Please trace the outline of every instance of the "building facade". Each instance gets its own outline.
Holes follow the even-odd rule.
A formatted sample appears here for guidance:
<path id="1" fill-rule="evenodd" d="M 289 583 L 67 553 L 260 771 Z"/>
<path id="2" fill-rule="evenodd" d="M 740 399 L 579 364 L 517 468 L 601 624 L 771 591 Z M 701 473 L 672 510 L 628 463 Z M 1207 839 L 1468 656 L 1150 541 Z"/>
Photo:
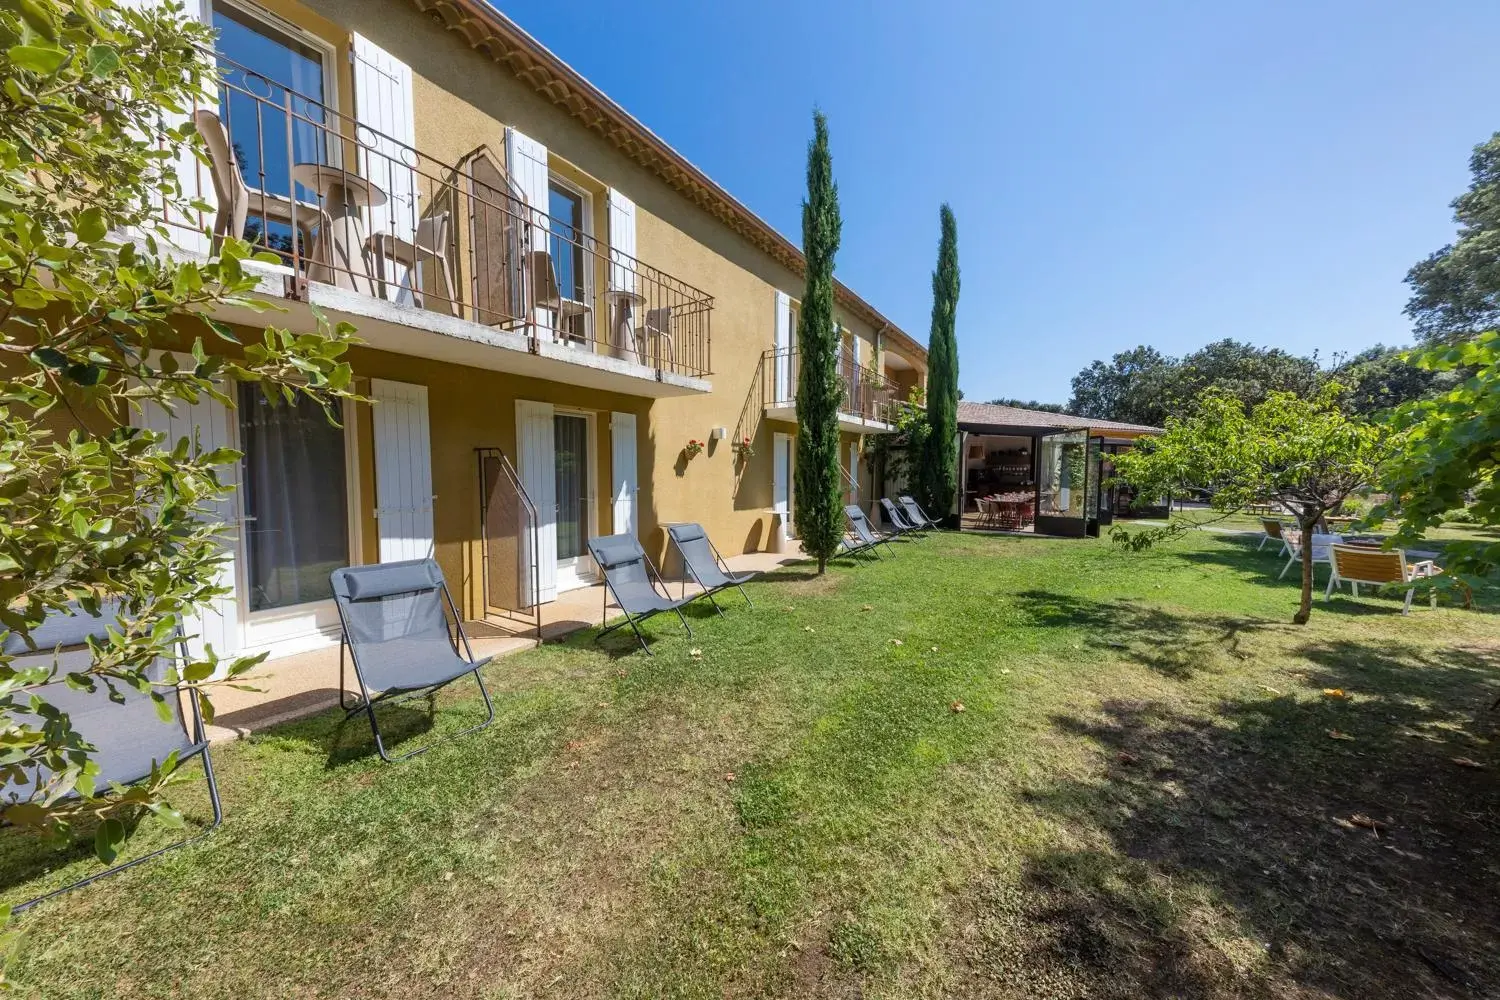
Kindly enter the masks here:
<path id="1" fill-rule="evenodd" d="M 199 627 L 218 650 L 292 654 L 337 640 L 328 572 L 343 565 L 435 555 L 467 618 L 498 620 L 595 581 L 586 539 L 629 530 L 657 561 L 666 556 L 665 524 L 698 520 L 726 553 L 767 549 L 793 503 L 797 300 L 804 279 L 797 249 L 517 26 L 478 0 L 189 0 L 189 11 L 216 30 L 217 95 L 191 113 L 210 160 L 180 159 L 184 183 L 214 210 L 181 221 L 181 253 L 213 254 L 213 234 L 242 235 L 281 258 L 260 268 L 261 294 L 285 311 L 272 324 L 312 330 L 319 315 L 354 324 L 363 343 L 348 355 L 367 403 L 350 403 L 338 428 L 314 407 L 267 403 L 252 386 L 240 386 L 235 410 L 206 399 L 189 411 L 144 413 L 141 422 L 175 433 L 197 426 L 205 446 L 230 445 L 245 453 L 224 519 L 238 528 L 223 581 L 233 592 Z M 843 334 L 844 452 L 851 495 L 868 504 L 875 486 L 864 454 L 869 436 L 891 431 L 890 405 L 925 383 L 925 351 L 852 290 L 839 286 L 835 310 Z M 221 320 L 259 330 L 267 315 L 225 313 Z"/>

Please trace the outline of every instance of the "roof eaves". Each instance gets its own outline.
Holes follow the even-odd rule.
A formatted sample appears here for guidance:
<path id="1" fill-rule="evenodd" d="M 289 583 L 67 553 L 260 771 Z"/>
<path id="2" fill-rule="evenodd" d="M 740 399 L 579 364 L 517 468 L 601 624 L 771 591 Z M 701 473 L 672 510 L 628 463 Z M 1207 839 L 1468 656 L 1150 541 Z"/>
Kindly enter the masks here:
<path id="1" fill-rule="evenodd" d="M 797 247 L 607 95 L 504 14 L 481 0 L 411 0 L 415 7 L 464 37 L 470 46 L 511 69 L 517 77 L 611 143 L 725 225 L 796 274 L 803 274 L 805 259 Z M 896 341 L 901 353 L 926 367 L 926 349 L 845 284 L 835 280 L 837 302 Z"/>

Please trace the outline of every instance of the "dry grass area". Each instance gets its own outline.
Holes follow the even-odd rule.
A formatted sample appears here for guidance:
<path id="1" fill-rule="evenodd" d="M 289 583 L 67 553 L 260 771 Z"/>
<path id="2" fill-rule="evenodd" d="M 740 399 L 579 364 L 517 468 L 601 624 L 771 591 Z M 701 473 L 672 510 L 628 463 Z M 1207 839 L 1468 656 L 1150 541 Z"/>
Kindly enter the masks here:
<path id="1" fill-rule="evenodd" d="M 367 997 L 1258 998 L 1491 997 L 1500 990 L 1500 711 L 1500 599 L 1482 592 L 1478 611 L 1421 608 L 1404 618 L 1391 598 L 1321 600 L 1308 627 L 1288 625 L 1296 588 L 1274 581 L 1280 561 L 1234 537 L 1196 533 L 1149 554 L 1123 555 L 1102 542 L 943 535 L 901 545 L 879 563 L 839 563 L 821 580 L 794 566 L 753 585 L 754 611 L 726 597 L 727 618 L 698 608 L 691 642 L 666 618 L 650 623 L 655 658 L 640 656 L 628 634 L 593 645 L 588 634 L 489 667 L 499 714 L 494 727 L 398 766 L 379 764 L 362 723 L 325 715 L 263 733 L 219 753 L 228 820 L 207 841 L 24 916 L 27 941 L 14 971 L 25 997 Z M 88 870 L 90 857 L 11 841 L 0 856 L 0 883 L 12 902 Z M 390 710 L 390 725 L 417 739 L 464 727 L 478 708 L 472 689 Z M 144 824 L 132 850 L 145 850 L 162 832 Z M 199 817 L 204 803 L 185 785 L 182 804 Z"/>

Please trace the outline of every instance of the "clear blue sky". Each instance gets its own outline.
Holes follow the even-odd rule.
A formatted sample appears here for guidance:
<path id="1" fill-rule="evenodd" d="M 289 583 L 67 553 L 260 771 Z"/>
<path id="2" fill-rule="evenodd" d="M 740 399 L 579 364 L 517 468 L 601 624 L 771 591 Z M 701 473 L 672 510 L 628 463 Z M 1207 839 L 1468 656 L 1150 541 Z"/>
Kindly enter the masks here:
<path id="1" fill-rule="evenodd" d="M 845 226 L 836 274 L 925 344 L 940 201 L 949 200 L 958 215 L 963 286 L 958 319 L 962 387 L 968 399 L 1014 396 L 1065 402 L 1072 374 L 1089 361 L 1144 342 L 1176 355 L 1223 336 L 1322 354 L 1410 340 L 1402 276 L 1411 264 L 1449 240 L 1453 230 L 1448 202 L 1466 186 L 1469 149 L 1500 128 L 1500 80 L 1489 52 L 1500 33 L 1500 4 L 1492 0 L 1283 0 L 1234 5 L 1203 0 L 1018 4 L 963 0 L 760 0 L 756 2 L 504 0 L 499 7 L 798 244 L 805 150 L 814 103 L 828 113 Z"/>

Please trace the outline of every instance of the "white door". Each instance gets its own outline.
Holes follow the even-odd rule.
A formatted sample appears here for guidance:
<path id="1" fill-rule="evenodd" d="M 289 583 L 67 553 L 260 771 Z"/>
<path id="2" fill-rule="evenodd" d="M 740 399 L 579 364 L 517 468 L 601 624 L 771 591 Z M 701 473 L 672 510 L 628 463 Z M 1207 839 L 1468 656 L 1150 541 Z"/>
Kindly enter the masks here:
<path id="1" fill-rule="evenodd" d="M 638 532 L 637 498 L 638 492 L 637 448 L 637 420 L 635 414 L 616 412 L 611 416 L 613 521 L 614 532 L 636 536 Z"/>
<path id="2" fill-rule="evenodd" d="M 216 583 L 227 592 L 195 615 L 184 617 L 184 629 L 191 638 L 188 646 L 192 655 L 200 656 L 206 643 L 221 657 L 236 654 L 242 645 L 236 586 L 238 575 L 240 520 L 238 497 L 238 465 L 228 465 L 217 468 L 221 481 L 235 488 L 233 492 L 215 504 L 209 516 L 225 524 L 225 561 L 219 565 Z M 204 395 L 194 405 L 178 400 L 170 411 L 154 403 L 144 403 L 141 412 L 132 414 L 132 423 L 136 426 L 166 434 L 161 446 L 169 451 L 183 437 L 193 438 L 196 431 L 198 447 L 203 453 L 222 447 L 237 448 L 234 415 L 225 405 Z"/>
<path id="3" fill-rule="evenodd" d="M 375 379 L 370 382 L 373 407 L 376 488 L 376 514 L 379 534 L 379 561 L 384 562 L 428 558 L 434 553 L 433 502 L 427 386 Z"/>
<path id="4" fill-rule="evenodd" d="M 530 534 L 523 530 L 523 565 L 528 571 L 523 573 L 523 604 L 528 607 L 535 603 L 546 603 L 556 599 L 557 589 L 556 473 L 554 447 L 554 407 L 549 403 L 517 400 L 517 448 L 518 470 L 522 485 L 537 511 L 537 552 L 530 552 Z M 532 576 L 529 570 L 534 563 L 537 569 L 539 591 L 533 596 L 530 591 Z"/>

